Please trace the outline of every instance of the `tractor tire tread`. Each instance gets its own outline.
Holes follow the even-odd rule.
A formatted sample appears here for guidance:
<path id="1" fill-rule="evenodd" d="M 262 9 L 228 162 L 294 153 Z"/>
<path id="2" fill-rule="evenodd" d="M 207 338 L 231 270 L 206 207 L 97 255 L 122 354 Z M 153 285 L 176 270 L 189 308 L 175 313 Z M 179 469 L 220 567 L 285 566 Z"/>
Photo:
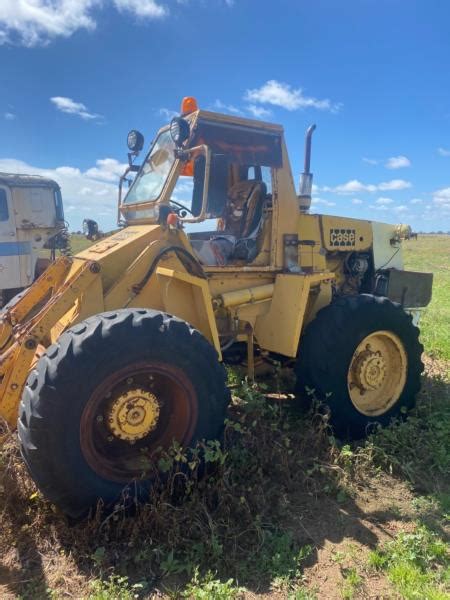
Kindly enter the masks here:
<path id="1" fill-rule="evenodd" d="M 225 368 L 217 359 L 216 349 L 198 331 L 177 317 L 151 309 L 122 309 L 93 316 L 68 329 L 48 348 L 29 375 L 19 407 L 18 430 L 21 454 L 38 487 L 47 498 L 72 517 L 78 517 L 87 507 L 70 496 L 75 494 L 75 490 L 69 490 L 60 482 L 65 466 L 60 464 L 52 451 L 52 444 L 48 441 L 54 429 L 61 426 L 56 415 L 60 413 L 60 403 L 64 401 L 54 387 L 55 376 L 67 378 L 66 386 L 77 385 L 75 363 L 81 355 L 95 355 L 95 347 L 99 342 L 118 335 L 125 340 L 130 329 L 136 329 L 151 339 L 152 334 L 160 337 L 169 331 L 174 353 L 177 345 L 192 347 L 193 356 L 200 357 L 201 364 L 206 365 L 204 376 L 199 385 L 208 392 L 207 402 L 211 405 L 209 427 L 217 438 L 221 434 L 231 394 L 226 386 L 227 376 Z"/>
<path id="2" fill-rule="evenodd" d="M 373 423 L 388 424 L 394 417 L 401 417 L 403 407 L 410 409 L 414 404 L 416 395 L 420 388 L 420 381 L 424 366 L 421 359 L 423 347 L 419 340 L 419 330 L 412 322 L 412 317 L 404 311 L 401 305 L 393 302 L 387 298 L 368 294 L 339 297 L 331 304 L 320 310 L 313 321 L 308 325 L 301 339 L 299 354 L 295 370 L 297 378 L 297 394 L 303 405 L 310 406 L 313 397 L 307 390 L 313 390 L 317 399 L 329 406 L 331 413 L 331 422 L 337 434 L 344 437 L 363 437 Z M 388 411 L 379 417 L 370 418 L 358 412 L 350 400 L 347 388 L 347 371 L 351 356 L 358 343 L 368 334 L 376 330 L 378 322 L 387 323 L 402 340 L 408 356 L 408 372 L 406 384 L 398 402 Z"/>

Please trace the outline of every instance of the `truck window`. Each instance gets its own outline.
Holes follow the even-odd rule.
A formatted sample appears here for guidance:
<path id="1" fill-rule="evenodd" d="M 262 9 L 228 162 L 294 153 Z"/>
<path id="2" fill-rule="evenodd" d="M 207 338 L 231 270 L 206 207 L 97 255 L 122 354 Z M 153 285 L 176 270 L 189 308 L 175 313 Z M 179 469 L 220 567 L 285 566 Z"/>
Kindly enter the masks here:
<path id="1" fill-rule="evenodd" d="M 5 221 L 9 220 L 9 214 L 7 201 L 6 192 L 4 189 L 0 189 L 0 221 Z"/>
<path id="2" fill-rule="evenodd" d="M 59 189 L 54 191 L 55 208 L 57 220 L 62 221 L 64 221 L 64 213 L 62 199 L 61 192 Z"/>

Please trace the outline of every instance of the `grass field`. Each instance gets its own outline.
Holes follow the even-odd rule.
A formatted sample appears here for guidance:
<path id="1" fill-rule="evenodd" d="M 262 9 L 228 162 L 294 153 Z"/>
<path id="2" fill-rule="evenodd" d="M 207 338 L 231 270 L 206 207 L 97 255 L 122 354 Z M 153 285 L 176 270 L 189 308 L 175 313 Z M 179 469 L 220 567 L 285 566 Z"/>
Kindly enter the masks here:
<path id="1" fill-rule="evenodd" d="M 450 236 L 423 236 L 406 243 L 406 267 L 435 273 L 433 301 L 421 319 L 426 369 L 417 406 L 406 422 L 396 423 L 360 444 L 343 444 L 333 438 L 322 415 L 297 415 L 285 404 L 264 397 L 273 390 L 289 391 L 289 381 L 282 372 L 264 387 L 254 388 L 240 382 L 232 371 L 233 397 L 223 449 L 211 443 L 205 450 L 210 475 L 184 491 L 181 503 L 165 483 L 131 519 L 119 509 L 109 517 L 98 514 L 91 522 L 72 525 L 39 495 L 26 473 L 13 437 L 0 454 L 0 598 L 83 598 L 91 600 L 146 598 L 191 598 L 195 600 L 225 600 L 234 598 L 282 600 L 395 598 L 441 600 L 450 599 L 450 561 L 448 544 L 450 511 L 450 331 Z M 166 458 L 169 482 L 176 482 L 186 455 L 175 448 Z M 75 238 L 72 249 L 79 250 L 86 241 Z M 194 482 L 197 470 L 195 462 L 192 466 Z"/>
<path id="2" fill-rule="evenodd" d="M 419 236 L 418 240 L 412 240 L 405 242 L 405 267 L 411 270 L 434 272 L 433 291 L 432 300 L 421 321 L 422 340 L 430 356 L 436 356 L 450 360 L 450 236 L 431 235 L 433 236 Z"/>

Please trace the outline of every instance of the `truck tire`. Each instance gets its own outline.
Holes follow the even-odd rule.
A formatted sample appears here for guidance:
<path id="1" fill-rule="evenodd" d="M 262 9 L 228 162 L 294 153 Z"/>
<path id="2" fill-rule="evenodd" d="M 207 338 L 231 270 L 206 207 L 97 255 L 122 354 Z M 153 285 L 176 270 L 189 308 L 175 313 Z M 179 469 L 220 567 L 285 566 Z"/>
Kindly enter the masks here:
<path id="1" fill-rule="evenodd" d="M 362 294 L 355 296 L 343 297 L 319 311 L 316 317 L 308 326 L 301 340 L 296 369 L 298 395 L 305 401 L 314 397 L 330 408 L 330 422 L 337 436 L 359 439 L 375 428 L 375 424 L 385 426 L 395 417 L 401 417 L 406 411 L 414 406 L 416 395 L 420 388 L 420 377 L 423 370 L 421 359 L 423 347 L 419 341 L 419 329 L 413 325 L 411 317 L 397 304 L 384 297 Z"/>
<path id="2" fill-rule="evenodd" d="M 55 344 L 50 346 L 30 373 L 20 405 L 18 429 L 22 455 L 35 482 L 45 497 L 73 518 L 83 517 L 100 499 L 107 507 L 117 501 L 126 490 L 139 500 L 146 498 L 157 474 L 157 462 L 160 449 L 168 448 L 175 439 L 184 447 L 195 445 L 198 440 L 216 438 L 221 435 L 229 399 L 225 369 L 219 362 L 214 348 L 199 332 L 180 319 L 155 310 L 124 309 L 93 316 L 64 332 Z"/>

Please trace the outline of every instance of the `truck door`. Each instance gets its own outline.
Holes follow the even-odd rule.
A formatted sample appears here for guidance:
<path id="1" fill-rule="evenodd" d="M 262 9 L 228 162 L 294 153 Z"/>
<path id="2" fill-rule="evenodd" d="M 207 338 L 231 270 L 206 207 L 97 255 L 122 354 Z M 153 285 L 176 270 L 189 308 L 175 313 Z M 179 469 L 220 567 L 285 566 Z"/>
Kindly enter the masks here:
<path id="1" fill-rule="evenodd" d="M 18 242 L 16 228 L 14 210 L 13 210 L 11 193 L 9 188 L 0 185 L 0 290 L 3 290 L 21 287 L 20 261 L 21 247 L 23 243 Z"/>

